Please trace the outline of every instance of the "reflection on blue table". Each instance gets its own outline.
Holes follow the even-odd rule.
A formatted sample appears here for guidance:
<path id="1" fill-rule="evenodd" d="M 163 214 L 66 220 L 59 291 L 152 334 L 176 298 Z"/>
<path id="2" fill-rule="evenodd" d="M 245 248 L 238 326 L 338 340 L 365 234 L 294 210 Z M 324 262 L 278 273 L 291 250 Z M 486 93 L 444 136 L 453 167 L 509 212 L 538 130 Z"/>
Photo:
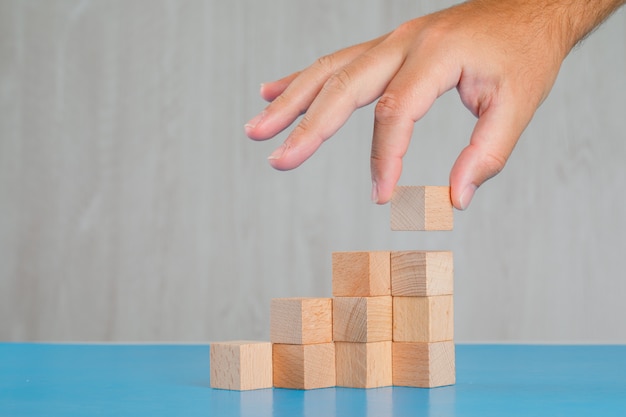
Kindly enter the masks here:
<path id="1" fill-rule="evenodd" d="M 365 389 L 338 388 L 303 391 L 281 389 L 238 392 L 218 390 L 211 390 L 211 415 L 276 416 L 354 416 L 373 417 L 399 415 L 405 416 L 418 415 L 455 416 L 455 387 L 447 387 L 431 390 L 396 387 Z"/>
<path id="2" fill-rule="evenodd" d="M 87 416 L 91 415 L 144 416 L 395 416 L 626 416 L 626 346 L 573 346 L 465 345 L 457 346 L 457 382 L 455 386 L 432 389 L 392 387 L 368 390 L 340 388 L 305 391 L 274 389 L 243 392 L 210 389 L 208 346 L 92 345 L 16 344 L 0 343 L 0 416 Z"/>

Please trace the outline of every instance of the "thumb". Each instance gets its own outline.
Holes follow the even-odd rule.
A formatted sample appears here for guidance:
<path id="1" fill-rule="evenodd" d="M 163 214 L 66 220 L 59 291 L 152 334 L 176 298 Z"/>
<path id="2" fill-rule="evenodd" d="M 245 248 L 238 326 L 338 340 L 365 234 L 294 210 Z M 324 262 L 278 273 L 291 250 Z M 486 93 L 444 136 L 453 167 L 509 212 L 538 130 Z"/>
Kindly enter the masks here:
<path id="1" fill-rule="evenodd" d="M 451 197 L 454 207 L 460 210 L 465 210 L 469 205 L 476 191 L 484 182 L 498 174 L 504 167 L 519 138 L 533 116 L 534 111 L 514 106 L 491 106 L 480 116 L 476 124 L 468 146 L 462 150 L 453 167 L 450 174 Z"/>

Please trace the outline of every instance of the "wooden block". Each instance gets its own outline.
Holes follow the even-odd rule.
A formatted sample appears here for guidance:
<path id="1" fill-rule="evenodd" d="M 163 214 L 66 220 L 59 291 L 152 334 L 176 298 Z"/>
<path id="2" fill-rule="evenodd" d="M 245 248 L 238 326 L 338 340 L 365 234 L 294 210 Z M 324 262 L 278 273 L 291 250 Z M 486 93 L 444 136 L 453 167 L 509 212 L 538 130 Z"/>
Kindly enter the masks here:
<path id="1" fill-rule="evenodd" d="M 334 343 L 324 343 L 320 344 L 299 345 L 281 344 L 273 344 L 273 353 L 274 386 L 280 388 L 303 389 L 311 389 L 332 387 L 336 385 L 335 358 L 335 347 Z"/>
<path id="2" fill-rule="evenodd" d="M 391 229 L 398 231 L 444 231 L 453 229 L 453 211 L 450 196 L 450 187 L 446 186 L 397 186 L 394 191 L 391 201 Z"/>
<path id="3" fill-rule="evenodd" d="M 400 342 L 436 342 L 453 340 L 454 331 L 453 320 L 453 295 L 443 295 L 441 296 L 419 297 L 393 297 L 393 341 Z"/>
<path id="4" fill-rule="evenodd" d="M 336 252 L 332 254 L 332 286 L 333 296 L 340 297 L 358 297 L 381 296 L 390 295 L 390 251 L 372 251 L 370 252 Z"/>
<path id="5" fill-rule="evenodd" d="M 268 342 L 236 341 L 215 343 L 210 344 L 210 383 L 212 388 L 235 390 L 248 390 L 268 388 L 272 388 L 273 384 L 272 375 L 272 345 Z"/>
<path id="6" fill-rule="evenodd" d="M 357 388 L 371 388 L 388 386 L 392 385 L 392 341 L 385 341 L 383 342 L 362 343 L 340 342 L 335 342 L 336 362 L 337 386 Z"/>
<path id="7" fill-rule="evenodd" d="M 332 341 L 332 298 L 278 298 L 271 301 L 270 316 L 270 339 L 272 343 L 295 344 L 327 343 Z"/>
<path id="8" fill-rule="evenodd" d="M 391 255 L 391 290 L 393 296 L 424 296 L 453 294 L 453 254 L 449 251 L 393 251 Z"/>
<path id="9" fill-rule="evenodd" d="M 450 385 L 455 384 L 455 347 L 452 341 L 444 342 L 420 343 L 393 342 L 393 385 L 428 388 Z"/>
<path id="10" fill-rule="evenodd" d="M 392 315 L 393 309 L 391 296 L 380 296 L 376 297 L 334 297 L 333 302 L 333 341 L 356 342 L 367 342 L 392 341 Z"/>

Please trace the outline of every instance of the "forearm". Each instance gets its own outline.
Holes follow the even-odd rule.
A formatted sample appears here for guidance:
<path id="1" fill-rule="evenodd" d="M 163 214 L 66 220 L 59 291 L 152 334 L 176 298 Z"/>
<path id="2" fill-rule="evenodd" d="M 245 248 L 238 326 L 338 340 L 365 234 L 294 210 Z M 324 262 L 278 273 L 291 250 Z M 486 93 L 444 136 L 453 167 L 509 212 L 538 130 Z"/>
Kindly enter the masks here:
<path id="1" fill-rule="evenodd" d="M 564 44 L 568 52 L 577 44 L 609 17 L 615 11 L 626 3 L 626 0 L 592 0 L 588 1 L 566 0 L 551 0 L 563 9 L 563 19 L 565 37 Z"/>
<path id="2" fill-rule="evenodd" d="M 553 38 L 552 40 L 562 48 L 563 57 L 568 54 L 570 50 L 610 16 L 614 12 L 626 3 L 626 0 L 483 0 L 473 0 L 468 3 L 477 3 L 486 8 L 496 8 L 505 17 L 512 17 L 528 24 L 528 27 L 534 27 L 538 34 L 547 29 Z"/>

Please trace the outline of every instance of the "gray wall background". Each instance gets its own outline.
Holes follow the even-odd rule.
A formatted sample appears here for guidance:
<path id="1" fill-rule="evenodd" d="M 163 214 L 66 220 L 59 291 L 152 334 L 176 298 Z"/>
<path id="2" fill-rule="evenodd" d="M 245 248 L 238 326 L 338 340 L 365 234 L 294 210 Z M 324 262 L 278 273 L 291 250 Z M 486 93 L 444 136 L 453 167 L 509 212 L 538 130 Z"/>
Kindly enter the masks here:
<path id="1" fill-rule="evenodd" d="M 504 172 L 480 189 L 470 210 L 457 214 L 454 232 L 421 234 L 389 231 L 389 208 L 370 204 L 369 155 L 373 107 L 361 109 L 317 155 L 295 172 L 274 172 L 264 159 L 279 142 L 255 143 L 245 137 L 242 125 L 262 108 L 258 85 L 309 65 L 318 56 L 391 30 L 405 20 L 450 5 L 452 1 L 396 0 L 286 1 L 34 1 L 0 0 L 0 340 L 91 341 L 204 341 L 268 337 L 270 298 L 290 296 L 330 296 L 330 260 L 332 251 L 388 249 L 450 249 L 455 255 L 457 342 L 626 342 L 625 212 L 626 172 L 626 10 L 621 10 L 567 59 L 552 93 L 524 135 Z M 450 167 L 469 137 L 474 121 L 453 91 L 441 98 L 416 129 L 401 184 L 446 184 Z"/>

